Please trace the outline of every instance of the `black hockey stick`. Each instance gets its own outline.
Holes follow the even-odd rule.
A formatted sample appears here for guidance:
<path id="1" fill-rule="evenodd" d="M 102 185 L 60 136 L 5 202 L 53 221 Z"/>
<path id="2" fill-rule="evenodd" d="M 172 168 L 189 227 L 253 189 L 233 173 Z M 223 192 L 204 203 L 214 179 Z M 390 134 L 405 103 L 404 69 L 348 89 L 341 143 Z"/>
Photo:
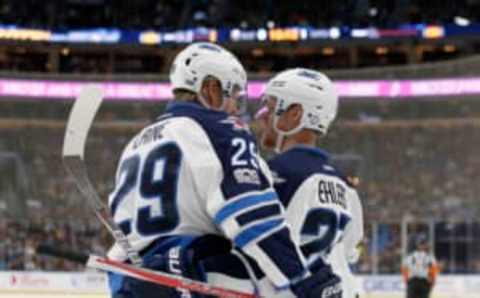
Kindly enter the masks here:
<path id="1" fill-rule="evenodd" d="M 38 246 L 37 245 L 36 250 L 35 250 L 37 254 L 50 256 L 58 258 L 67 260 L 72 262 L 81 264 L 85 265 L 88 261 L 89 255 L 84 253 L 67 250 L 61 249 L 50 245 L 42 244 Z"/>

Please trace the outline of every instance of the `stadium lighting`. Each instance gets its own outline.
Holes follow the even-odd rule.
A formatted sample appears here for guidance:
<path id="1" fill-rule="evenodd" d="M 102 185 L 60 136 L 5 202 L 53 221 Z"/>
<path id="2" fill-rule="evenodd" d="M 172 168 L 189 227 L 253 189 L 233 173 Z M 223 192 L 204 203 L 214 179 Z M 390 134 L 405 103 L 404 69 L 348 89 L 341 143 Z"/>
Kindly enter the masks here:
<path id="1" fill-rule="evenodd" d="M 337 27 L 332 27 L 331 29 L 330 27 L 329 34 L 330 38 L 335 39 L 336 39 L 340 38 L 341 34 L 340 29 Z"/>
<path id="2" fill-rule="evenodd" d="M 456 49 L 455 45 L 449 44 L 447 44 L 443 46 L 443 48 L 444 52 L 449 53 L 455 52 L 456 50 Z"/>
<path id="3" fill-rule="evenodd" d="M 302 28 L 298 31 L 300 32 L 300 37 L 302 40 L 306 40 L 308 37 L 308 30 L 304 28 Z"/>
<path id="4" fill-rule="evenodd" d="M 459 26 L 469 26 L 471 22 L 470 21 L 470 20 L 464 17 L 460 16 L 455 16 L 454 19 L 455 24 Z"/>
<path id="5" fill-rule="evenodd" d="M 70 53 L 70 49 L 67 47 L 65 47 L 61 49 L 61 54 L 64 56 L 68 56 Z"/>
<path id="6" fill-rule="evenodd" d="M 141 44 L 153 45 L 161 43 L 161 35 L 158 33 L 154 31 L 145 31 L 147 32 L 142 32 L 140 35 L 139 40 Z"/>
<path id="7" fill-rule="evenodd" d="M 335 49 L 331 47 L 326 47 L 322 48 L 322 54 L 325 56 L 330 56 L 335 54 Z"/>
<path id="8" fill-rule="evenodd" d="M 351 31 L 351 36 L 354 38 L 368 38 L 371 30 L 370 28 L 365 28 L 367 29 L 361 28 L 353 28 Z"/>
<path id="9" fill-rule="evenodd" d="M 257 32 L 257 39 L 260 41 L 264 41 L 266 40 L 268 35 L 267 30 L 266 30 L 262 28 L 263 29 L 258 29 Z"/>
<path id="10" fill-rule="evenodd" d="M 389 49 L 387 47 L 383 46 L 378 46 L 380 47 L 376 47 L 375 52 L 378 55 L 386 55 L 389 51 Z"/>
<path id="11" fill-rule="evenodd" d="M 423 37 L 427 39 L 434 39 L 443 38 L 445 35 L 445 31 L 443 26 L 430 25 L 430 26 L 425 27 L 425 28 L 423 31 Z"/>
<path id="12" fill-rule="evenodd" d="M 231 39 L 234 41 L 238 41 L 240 38 L 241 34 L 240 29 L 236 28 L 235 28 L 231 30 L 230 35 Z"/>
<path id="13" fill-rule="evenodd" d="M 264 55 L 264 50 L 260 48 L 256 48 L 252 50 L 252 55 L 256 57 L 260 57 Z"/>

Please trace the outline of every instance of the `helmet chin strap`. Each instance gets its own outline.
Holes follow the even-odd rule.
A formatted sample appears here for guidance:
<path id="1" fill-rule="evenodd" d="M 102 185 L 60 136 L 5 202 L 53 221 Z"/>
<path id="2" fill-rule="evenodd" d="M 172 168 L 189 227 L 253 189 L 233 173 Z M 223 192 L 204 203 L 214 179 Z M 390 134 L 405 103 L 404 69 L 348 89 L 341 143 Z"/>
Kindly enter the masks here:
<path id="1" fill-rule="evenodd" d="M 282 152 L 282 149 L 285 138 L 289 136 L 297 133 L 303 129 L 303 124 L 301 120 L 299 124 L 297 127 L 296 127 L 288 131 L 283 131 L 279 129 L 277 125 L 279 120 L 279 116 L 275 114 L 273 121 L 273 126 L 274 130 L 277 134 L 274 150 L 274 152 L 278 154 Z"/>
<path id="2" fill-rule="evenodd" d="M 275 153 L 280 154 L 281 152 L 281 148 L 283 144 L 284 138 L 285 138 L 283 134 L 277 132 L 277 135 L 274 150 Z"/>
<path id="3" fill-rule="evenodd" d="M 204 96 L 200 93 L 202 92 L 198 92 L 197 95 L 198 101 L 205 107 L 209 109 L 211 109 L 211 107 L 208 103 Z"/>
<path id="4" fill-rule="evenodd" d="M 197 97 L 199 101 L 202 105 L 208 109 L 217 110 L 215 111 L 220 111 L 224 110 L 226 103 L 226 99 L 225 101 L 222 96 L 222 103 L 220 107 L 219 108 L 215 108 L 213 107 L 209 104 L 208 103 L 206 99 L 201 93 L 202 92 L 198 92 L 197 95 Z"/>

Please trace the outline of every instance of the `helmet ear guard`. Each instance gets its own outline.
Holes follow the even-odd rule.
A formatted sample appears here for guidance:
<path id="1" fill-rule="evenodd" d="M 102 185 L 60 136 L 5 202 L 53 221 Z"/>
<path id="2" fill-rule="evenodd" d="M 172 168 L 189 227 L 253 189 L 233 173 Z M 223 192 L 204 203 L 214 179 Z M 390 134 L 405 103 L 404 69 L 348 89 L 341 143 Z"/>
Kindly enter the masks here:
<path id="1" fill-rule="evenodd" d="M 321 134 L 325 134 L 330 122 L 325 119 L 325 121 L 322 121 L 322 116 L 321 112 L 322 108 L 321 106 L 305 107 L 308 106 L 304 103 L 290 103 L 285 100 L 279 99 L 277 102 L 275 110 L 275 117 L 278 118 L 292 106 L 297 104 L 301 106 L 302 110 L 302 117 L 300 120 L 299 125 L 290 131 L 286 132 L 285 131 L 281 131 L 275 126 L 274 128 L 278 130 L 277 132 L 286 135 L 290 135 L 299 131 L 304 128 L 310 129 L 323 133 Z M 326 121 L 328 124 L 324 125 Z"/>
<path id="2" fill-rule="evenodd" d="M 303 115 L 302 121 L 305 128 L 311 129 L 320 133 L 325 136 L 331 123 L 336 116 L 333 114 L 327 114 L 322 111 L 323 107 L 319 105 L 317 105 L 304 110 L 309 111 Z"/>

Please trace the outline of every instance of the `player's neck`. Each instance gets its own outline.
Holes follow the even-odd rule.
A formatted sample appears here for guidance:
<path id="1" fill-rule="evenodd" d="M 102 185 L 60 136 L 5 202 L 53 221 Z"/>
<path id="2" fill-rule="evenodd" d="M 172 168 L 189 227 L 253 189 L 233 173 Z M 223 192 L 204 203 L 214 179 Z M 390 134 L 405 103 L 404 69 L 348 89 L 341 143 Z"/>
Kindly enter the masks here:
<path id="1" fill-rule="evenodd" d="M 284 152 L 296 146 L 299 146 L 316 147 L 317 140 L 318 138 L 316 134 L 314 132 L 305 130 L 291 136 L 288 136 L 284 139 L 281 151 Z"/>

